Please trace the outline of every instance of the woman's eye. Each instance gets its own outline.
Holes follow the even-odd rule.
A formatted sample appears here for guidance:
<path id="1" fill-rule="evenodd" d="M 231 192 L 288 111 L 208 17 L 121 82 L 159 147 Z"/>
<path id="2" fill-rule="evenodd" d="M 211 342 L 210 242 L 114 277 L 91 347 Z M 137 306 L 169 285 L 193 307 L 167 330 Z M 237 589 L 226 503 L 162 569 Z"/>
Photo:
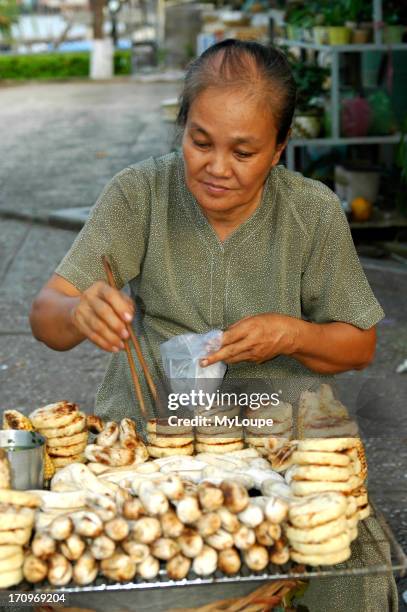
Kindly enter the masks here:
<path id="1" fill-rule="evenodd" d="M 197 141 L 193 141 L 195 145 L 199 147 L 200 148 L 205 149 L 209 147 L 209 143 L 201 142 Z"/>
<path id="2" fill-rule="evenodd" d="M 241 158 L 248 158 L 252 156 L 253 154 L 254 153 L 240 151 L 236 151 L 236 155 Z"/>

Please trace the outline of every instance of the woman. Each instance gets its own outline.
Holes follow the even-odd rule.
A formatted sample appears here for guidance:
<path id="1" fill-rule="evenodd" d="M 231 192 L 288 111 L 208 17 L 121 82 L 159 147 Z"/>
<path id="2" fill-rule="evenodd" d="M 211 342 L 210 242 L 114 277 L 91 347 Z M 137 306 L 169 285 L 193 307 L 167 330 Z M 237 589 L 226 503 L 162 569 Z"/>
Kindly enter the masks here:
<path id="1" fill-rule="evenodd" d="M 374 357 L 376 324 L 384 315 L 372 293 L 357 258 L 345 216 L 335 195 L 325 186 L 277 166 L 288 137 L 295 105 L 295 84 L 283 53 L 256 44 L 229 40 L 213 46 L 192 64 L 186 76 L 178 122 L 183 129 L 182 153 L 173 153 L 126 168 L 108 184 L 74 245 L 35 300 L 30 314 L 34 336 L 56 350 L 68 350 L 86 339 L 114 354 L 96 401 L 96 412 L 111 419 L 135 415 L 134 399 L 122 341 L 127 338 L 125 323 L 133 320 L 135 300 L 141 313 L 140 330 L 143 350 L 151 365 L 160 369 L 159 345 L 167 338 L 189 331 L 201 333 L 217 327 L 225 330 L 222 349 L 206 360 L 206 365 L 222 359 L 229 364 L 228 376 L 246 378 L 279 378 L 303 385 L 305 378 L 312 381 L 334 373 L 366 367 Z M 383 610 L 393 586 L 383 582 L 380 596 L 366 607 L 354 608 L 354 596 L 345 601 L 338 593 L 338 581 L 324 585 L 330 601 L 321 607 L 320 594 L 313 598 L 314 585 L 307 592 L 311 610 Z M 110 257 L 118 287 L 130 286 L 131 298 L 106 284 L 101 258 L 104 253 Z"/>

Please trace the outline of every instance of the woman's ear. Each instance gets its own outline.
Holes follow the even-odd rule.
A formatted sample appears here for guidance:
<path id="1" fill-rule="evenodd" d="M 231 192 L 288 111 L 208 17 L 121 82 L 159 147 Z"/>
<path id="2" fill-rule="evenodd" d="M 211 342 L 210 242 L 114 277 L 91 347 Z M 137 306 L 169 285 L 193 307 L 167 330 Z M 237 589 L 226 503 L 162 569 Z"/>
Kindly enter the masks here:
<path id="1" fill-rule="evenodd" d="M 272 165 L 273 167 L 278 164 L 278 163 L 283 152 L 286 147 L 289 140 L 290 139 L 292 130 L 290 129 L 285 140 L 281 143 L 276 146 L 275 151 L 273 156 Z"/>

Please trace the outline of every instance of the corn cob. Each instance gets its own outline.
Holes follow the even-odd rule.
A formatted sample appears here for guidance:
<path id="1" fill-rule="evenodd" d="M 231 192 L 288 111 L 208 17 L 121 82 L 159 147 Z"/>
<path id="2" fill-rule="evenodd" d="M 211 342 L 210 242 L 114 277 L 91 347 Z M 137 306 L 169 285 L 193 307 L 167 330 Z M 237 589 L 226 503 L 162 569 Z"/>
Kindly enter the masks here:
<path id="1" fill-rule="evenodd" d="M 3 429 L 14 429 L 30 431 L 34 431 L 35 429 L 29 418 L 17 410 L 8 410 L 3 413 Z M 49 480 L 55 474 L 55 467 L 48 453 L 45 444 L 44 447 L 44 479 Z"/>
<path id="2" fill-rule="evenodd" d="M 56 470 L 53 462 L 47 451 L 46 447 L 44 447 L 44 479 L 47 480 L 51 479 L 53 475 L 54 475 Z"/>
<path id="3" fill-rule="evenodd" d="M 0 489 L 10 489 L 11 484 L 10 467 L 6 452 L 2 449 L 0 449 Z"/>

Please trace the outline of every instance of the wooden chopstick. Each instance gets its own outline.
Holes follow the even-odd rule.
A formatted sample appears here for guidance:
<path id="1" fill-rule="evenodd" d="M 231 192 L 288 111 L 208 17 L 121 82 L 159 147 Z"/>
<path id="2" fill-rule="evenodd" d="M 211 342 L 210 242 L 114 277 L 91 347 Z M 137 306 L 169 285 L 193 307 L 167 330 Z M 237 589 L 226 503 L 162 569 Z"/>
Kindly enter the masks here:
<path id="1" fill-rule="evenodd" d="M 143 397 L 141 388 L 131 350 L 128 340 L 124 340 L 124 344 L 127 357 L 133 382 L 138 400 L 140 405 L 141 411 L 145 419 L 147 419 L 147 415 Z M 108 258 L 106 256 L 102 256 L 102 260 L 105 271 L 108 281 L 109 285 L 113 288 L 117 288 Z M 129 334 L 130 338 L 132 338 L 132 333 L 131 324 L 126 324 L 126 328 Z"/>
<path id="2" fill-rule="evenodd" d="M 158 392 L 148 368 L 147 364 L 144 358 L 139 341 L 133 330 L 131 323 L 127 323 L 126 326 L 131 340 L 133 344 L 144 374 L 151 393 L 153 398 L 156 403 L 158 402 Z M 110 264 L 107 257 L 105 255 L 103 259 L 106 272 L 108 274 L 107 270 L 109 270 L 109 283 L 113 283 L 112 287 L 117 288 L 114 279 Z"/>
<path id="3" fill-rule="evenodd" d="M 141 346 L 130 323 L 127 327 L 129 334 L 134 346 L 136 353 L 141 365 L 148 385 L 153 398 L 156 403 L 158 402 L 158 393 L 141 350 Z"/>

